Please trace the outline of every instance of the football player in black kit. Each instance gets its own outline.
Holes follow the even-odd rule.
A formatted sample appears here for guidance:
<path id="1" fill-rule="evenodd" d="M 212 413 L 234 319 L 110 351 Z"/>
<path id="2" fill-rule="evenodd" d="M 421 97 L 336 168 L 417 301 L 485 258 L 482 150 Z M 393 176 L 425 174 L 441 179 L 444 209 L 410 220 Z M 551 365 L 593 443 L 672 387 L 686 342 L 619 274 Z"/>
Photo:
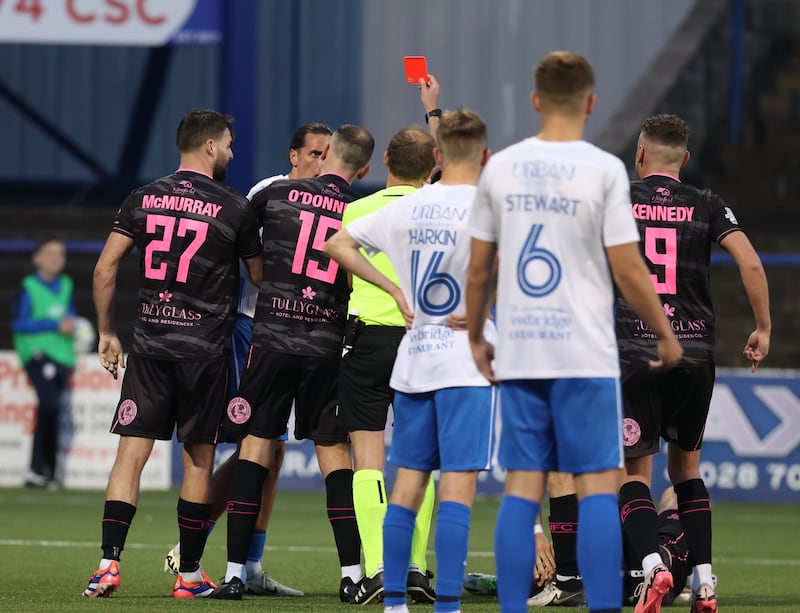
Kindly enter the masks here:
<path id="1" fill-rule="evenodd" d="M 251 203 L 262 224 L 264 248 L 264 280 L 260 288 L 254 319 L 251 350 L 237 396 L 228 404 L 228 418 L 233 426 L 243 428 L 235 479 L 228 498 L 228 564 L 224 581 L 210 597 L 221 599 L 241 599 L 244 592 L 242 577 L 250 536 L 260 505 L 261 485 L 270 467 L 274 445 L 286 428 L 294 400 L 296 439 L 312 438 L 328 494 L 328 513 L 340 514 L 331 518 L 342 566 L 360 564 L 360 550 L 352 503 L 352 467 L 346 429 L 336 424 L 337 383 L 350 289 L 346 272 L 322 251 L 326 239 L 341 228 L 342 214 L 348 203 L 360 197 L 349 185 L 367 174 L 374 143 L 372 136 L 361 127 L 346 124 L 335 131 L 326 148 L 318 178 L 276 182 L 255 195 Z M 339 531 L 337 517 L 350 520 L 351 529 L 345 533 Z M 343 548 L 340 541 L 347 541 L 351 545 Z"/>
<path id="2" fill-rule="evenodd" d="M 141 473 L 156 440 L 170 440 L 176 425 L 178 440 L 183 443 L 184 477 L 177 508 L 182 557 L 172 596 L 177 598 L 207 597 L 215 587 L 200 567 L 210 515 L 209 486 L 218 429 L 225 410 L 232 315 L 238 284 L 238 259 L 244 259 L 253 283 L 260 283 L 262 276 L 261 246 L 256 218 L 246 198 L 223 184 L 232 155 L 232 118 L 213 111 L 191 111 L 181 119 L 176 136 L 181 161 L 178 171 L 133 191 L 121 206 L 94 272 L 94 300 L 98 318 L 100 363 L 115 377 L 125 366 L 122 347 L 115 330 L 111 312 L 119 264 L 135 245 L 140 257 L 138 316 L 119 403 L 110 431 L 120 436 L 116 460 L 109 476 L 102 525 L 102 560 L 83 594 L 88 597 L 109 596 L 120 586 L 119 558 L 137 505 Z"/>
<path id="3" fill-rule="evenodd" d="M 711 568 L 711 502 L 699 470 L 700 450 L 715 377 L 714 354 L 714 314 L 709 293 L 710 250 L 715 241 L 731 255 L 739 270 L 755 321 L 755 330 L 749 334 L 743 352 L 754 371 L 769 352 L 771 329 L 767 281 L 759 258 L 732 211 L 718 195 L 680 182 L 679 171 L 689 161 L 687 124 L 676 115 L 658 115 L 645 120 L 639 137 L 635 166 L 639 180 L 631 184 L 632 211 L 640 231 L 642 252 L 664 310 L 685 352 L 679 366 L 667 372 L 655 372 L 648 367 L 648 360 L 656 359 L 654 336 L 620 296 L 615 303 L 624 408 L 625 475 L 619 497 L 626 551 L 631 550 L 641 562 L 646 580 L 634 613 L 658 613 L 663 598 L 673 586 L 673 579 L 660 558 L 657 536 L 658 519 L 650 490 L 653 454 L 658 453 L 662 436 L 668 443 L 668 473 L 676 492 L 680 520 L 687 539 L 692 578 L 692 613 L 716 613 L 718 609 Z"/>

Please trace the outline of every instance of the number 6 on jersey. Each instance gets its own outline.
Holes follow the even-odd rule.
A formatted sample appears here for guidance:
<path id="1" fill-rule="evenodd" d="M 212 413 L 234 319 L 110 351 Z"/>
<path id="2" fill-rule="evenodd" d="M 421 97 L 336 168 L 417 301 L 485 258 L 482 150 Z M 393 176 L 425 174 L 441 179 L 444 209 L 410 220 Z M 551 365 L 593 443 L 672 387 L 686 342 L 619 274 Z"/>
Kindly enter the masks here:
<path id="1" fill-rule="evenodd" d="M 561 266 L 556 256 L 550 251 L 536 245 L 544 226 L 534 223 L 526 240 L 519 258 L 517 266 L 518 282 L 523 293 L 531 297 L 542 297 L 552 292 L 560 284 L 561 274 Z M 535 262 L 545 265 L 544 275 L 536 275 L 543 277 L 543 280 L 530 281 L 531 271 L 528 266 Z"/>

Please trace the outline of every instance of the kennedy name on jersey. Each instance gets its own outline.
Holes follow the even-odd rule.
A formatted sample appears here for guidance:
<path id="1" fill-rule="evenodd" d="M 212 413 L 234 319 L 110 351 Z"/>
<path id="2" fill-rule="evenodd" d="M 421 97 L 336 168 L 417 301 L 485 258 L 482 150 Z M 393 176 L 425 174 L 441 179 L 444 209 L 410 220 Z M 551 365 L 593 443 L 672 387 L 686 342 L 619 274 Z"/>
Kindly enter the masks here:
<path id="1" fill-rule="evenodd" d="M 679 222 L 693 222 L 694 206 L 668 206 L 648 204 L 632 204 L 631 209 L 635 218 L 645 220 Z"/>
<path id="2" fill-rule="evenodd" d="M 198 214 L 215 218 L 222 209 L 221 205 L 208 202 L 183 196 L 158 195 L 144 194 L 142 201 L 142 208 L 159 208 L 172 210 L 182 212 Z"/>

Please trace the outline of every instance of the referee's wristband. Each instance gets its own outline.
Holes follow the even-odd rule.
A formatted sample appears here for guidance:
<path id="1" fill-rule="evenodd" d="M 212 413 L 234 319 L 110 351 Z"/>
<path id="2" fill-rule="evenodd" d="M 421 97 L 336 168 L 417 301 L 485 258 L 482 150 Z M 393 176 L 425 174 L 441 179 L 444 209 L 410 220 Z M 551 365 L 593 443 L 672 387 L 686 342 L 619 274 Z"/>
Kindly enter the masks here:
<path id="1" fill-rule="evenodd" d="M 425 114 L 425 120 L 426 124 L 428 124 L 431 117 L 436 117 L 441 118 L 443 112 L 441 108 L 437 108 L 430 111 Z"/>
<path id="2" fill-rule="evenodd" d="M 534 534 L 543 534 L 544 532 L 542 525 L 537 523 L 534 527 Z"/>

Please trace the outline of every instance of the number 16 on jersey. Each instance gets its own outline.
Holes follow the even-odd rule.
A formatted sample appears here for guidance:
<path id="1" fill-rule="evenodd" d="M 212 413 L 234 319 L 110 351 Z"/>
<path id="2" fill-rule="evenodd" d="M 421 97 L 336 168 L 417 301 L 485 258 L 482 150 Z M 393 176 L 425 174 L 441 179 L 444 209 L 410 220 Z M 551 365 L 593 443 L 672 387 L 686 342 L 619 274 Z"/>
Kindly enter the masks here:
<path id="1" fill-rule="evenodd" d="M 456 309 L 461 299 L 461 291 L 458 283 L 452 275 L 439 271 L 444 255 L 443 251 L 434 251 L 424 268 L 422 264 L 423 255 L 420 250 L 412 250 L 411 268 L 412 286 L 414 290 L 414 299 L 422 312 L 432 316 L 441 316 L 448 315 Z"/>

